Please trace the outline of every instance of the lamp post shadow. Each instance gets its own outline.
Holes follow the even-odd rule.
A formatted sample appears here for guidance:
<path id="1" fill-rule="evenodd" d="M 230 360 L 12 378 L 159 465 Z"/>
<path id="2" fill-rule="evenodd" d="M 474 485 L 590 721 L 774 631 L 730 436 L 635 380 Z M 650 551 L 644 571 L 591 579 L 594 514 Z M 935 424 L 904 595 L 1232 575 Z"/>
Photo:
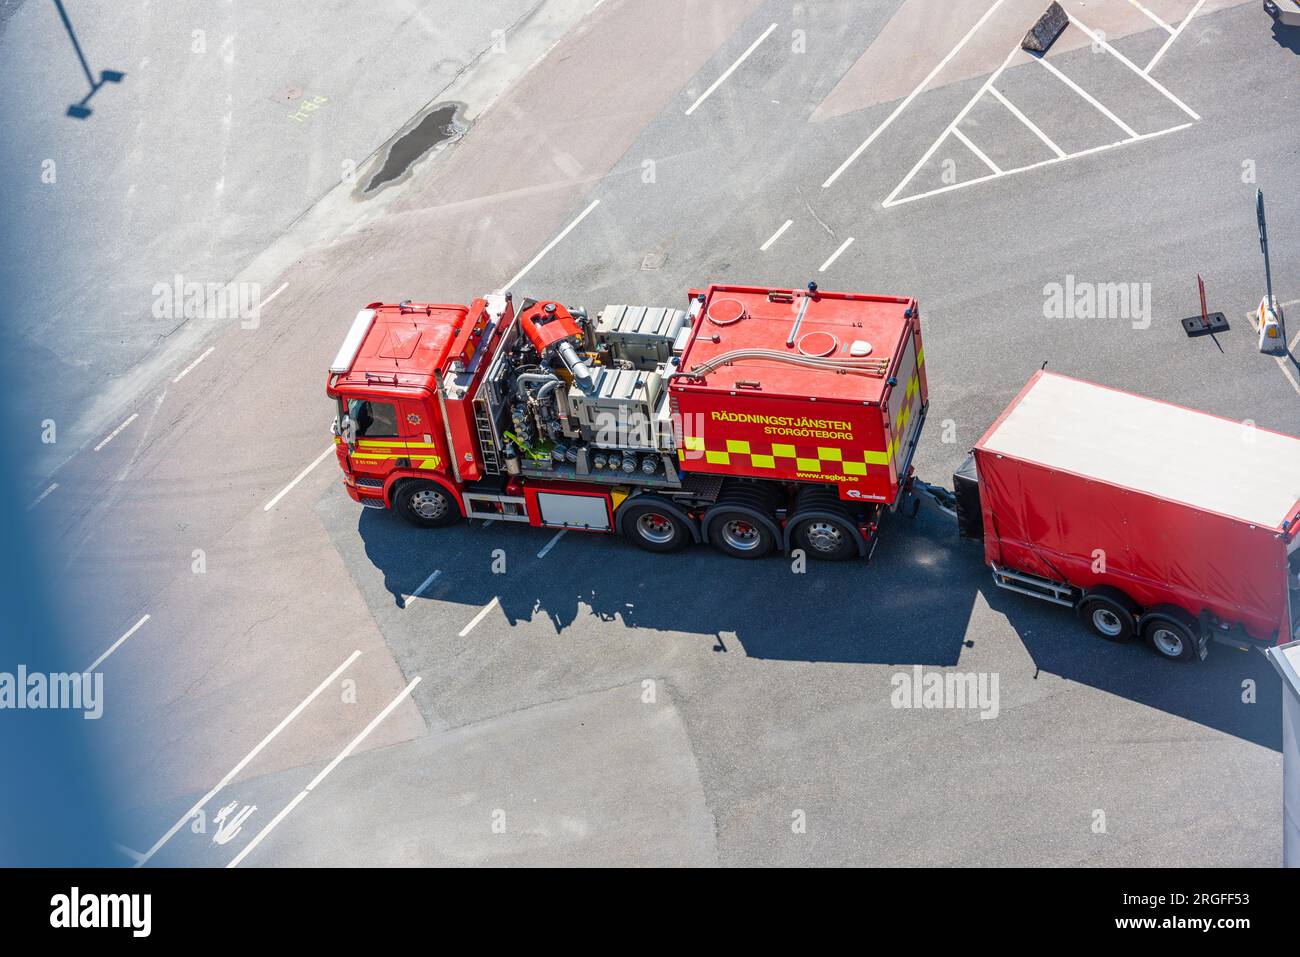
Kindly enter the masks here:
<path id="1" fill-rule="evenodd" d="M 67 110 L 67 116 L 83 120 L 93 113 L 88 104 L 91 99 L 106 83 L 119 83 L 125 78 L 125 73 L 113 70 L 102 70 L 97 79 L 89 66 L 63 4 L 62 0 L 54 0 L 57 11 L 66 30 L 81 67 L 89 85 L 89 92 L 77 103 L 70 105 Z"/>

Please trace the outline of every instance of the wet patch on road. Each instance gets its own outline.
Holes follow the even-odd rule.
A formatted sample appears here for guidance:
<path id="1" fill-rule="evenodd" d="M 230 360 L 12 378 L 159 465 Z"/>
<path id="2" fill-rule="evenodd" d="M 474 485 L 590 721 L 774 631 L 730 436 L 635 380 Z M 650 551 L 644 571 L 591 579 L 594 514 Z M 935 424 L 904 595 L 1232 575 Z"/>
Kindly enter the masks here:
<path id="1" fill-rule="evenodd" d="M 442 150 L 462 137 L 468 129 L 468 124 L 462 118 L 463 103 L 440 103 L 433 106 L 412 126 L 391 142 L 384 152 L 384 159 L 377 172 L 372 175 L 362 189 L 362 196 L 369 196 L 385 186 L 404 179 L 416 163 L 431 152 Z"/>

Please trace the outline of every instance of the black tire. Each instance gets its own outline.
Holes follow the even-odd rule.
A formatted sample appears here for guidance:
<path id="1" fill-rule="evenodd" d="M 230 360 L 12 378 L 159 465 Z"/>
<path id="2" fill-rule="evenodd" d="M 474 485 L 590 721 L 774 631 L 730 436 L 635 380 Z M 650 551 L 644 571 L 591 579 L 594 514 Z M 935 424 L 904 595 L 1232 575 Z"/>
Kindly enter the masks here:
<path id="1" fill-rule="evenodd" d="M 1200 660 L 1198 629 L 1190 617 L 1175 613 L 1168 616 L 1155 616 L 1146 621 L 1142 630 L 1144 640 L 1155 653 L 1166 660 L 1182 662 L 1195 662 Z"/>
<path id="2" fill-rule="evenodd" d="M 857 540 L 861 535 L 847 516 L 839 516 L 832 513 L 824 513 L 804 518 L 796 514 L 793 518 L 791 541 L 795 548 L 802 549 L 809 558 L 825 561 L 842 561 L 859 556 Z"/>
<path id="3" fill-rule="evenodd" d="M 757 559 L 769 555 L 777 545 L 776 537 L 766 523 L 760 520 L 748 509 L 720 505 L 713 508 L 708 515 L 707 522 L 709 542 L 719 551 L 731 557 L 746 559 Z"/>
<path id="4" fill-rule="evenodd" d="M 394 496 L 393 507 L 403 519 L 416 526 L 429 528 L 448 526 L 460 520 L 461 514 L 458 506 L 453 497 L 437 483 L 421 480 L 402 482 Z"/>
<path id="5" fill-rule="evenodd" d="M 620 518 L 623 534 L 641 548 L 649 552 L 664 553 L 678 551 L 693 541 L 691 530 L 679 516 L 652 501 L 643 503 L 629 503 Z"/>
<path id="6" fill-rule="evenodd" d="M 1093 593 L 1086 595 L 1079 605 L 1079 615 L 1092 633 L 1105 640 L 1120 643 L 1130 642 L 1136 635 L 1136 607 L 1120 593 Z"/>

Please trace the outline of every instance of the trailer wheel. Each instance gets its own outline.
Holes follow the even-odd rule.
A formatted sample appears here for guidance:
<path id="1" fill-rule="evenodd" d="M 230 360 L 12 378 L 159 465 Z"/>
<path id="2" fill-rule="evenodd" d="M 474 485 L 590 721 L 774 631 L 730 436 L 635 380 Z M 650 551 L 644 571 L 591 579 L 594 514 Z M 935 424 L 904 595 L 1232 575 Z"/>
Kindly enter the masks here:
<path id="1" fill-rule="evenodd" d="M 691 542 L 693 538 L 691 531 L 681 519 L 669 509 L 658 506 L 653 501 L 642 504 L 630 503 L 620 518 L 620 524 L 624 534 L 630 538 L 641 548 L 650 552 L 663 553 L 677 551 Z"/>
<path id="2" fill-rule="evenodd" d="M 1168 660 L 1184 662 L 1194 662 L 1200 659 L 1200 646 L 1196 628 L 1191 617 L 1180 613 L 1182 609 L 1174 609 L 1170 614 L 1156 614 L 1147 620 L 1142 629 L 1144 638 L 1150 647 L 1159 655 Z"/>
<path id="3" fill-rule="evenodd" d="M 461 516 L 457 505 L 448 492 L 436 483 L 422 480 L 404 482 L 398 489 L 393 500 L 394 508 L 407 522 L 422 527 L 440 527 L 456 523 Z"/>
<path id="4" fill-rule="evenodd" d="M 1079 613 L 1090 630 L 1099 637 L 1112 642 L 1123 643 L 1131 641 L 1135 635 L 1135 622 L 1136 606 L 1117 590 L 1107 590 L 1088 593 L 1079 606 Z"/>
<path id="5" fill-rule="evenodd" d="M 842 561 L 858 555 L 857 539 L 860 535 L 848 518 L 839 518 L 832 514 L 823 514 L 803 519 L 795 516 L 796 523 L 791 536 L 793 543 L 810 557 L 827 561 Z"/>

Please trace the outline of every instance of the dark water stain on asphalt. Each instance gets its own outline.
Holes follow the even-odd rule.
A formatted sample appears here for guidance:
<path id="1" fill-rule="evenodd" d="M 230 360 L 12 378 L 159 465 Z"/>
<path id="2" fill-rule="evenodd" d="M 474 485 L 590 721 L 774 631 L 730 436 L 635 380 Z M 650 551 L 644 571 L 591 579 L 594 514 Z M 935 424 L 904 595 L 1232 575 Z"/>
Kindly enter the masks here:
<path id="1" fill-rule="evenodd" d="M 405 175 L 413 164 L 433 149 L 440 149 L 463 136 L 468 128 L 459 118 L 461 103 L 437 104 L 411 129 L 396 139 L 389 148 L 382 166 L 365 187 L 363 193 L 369 193 Z"/>

